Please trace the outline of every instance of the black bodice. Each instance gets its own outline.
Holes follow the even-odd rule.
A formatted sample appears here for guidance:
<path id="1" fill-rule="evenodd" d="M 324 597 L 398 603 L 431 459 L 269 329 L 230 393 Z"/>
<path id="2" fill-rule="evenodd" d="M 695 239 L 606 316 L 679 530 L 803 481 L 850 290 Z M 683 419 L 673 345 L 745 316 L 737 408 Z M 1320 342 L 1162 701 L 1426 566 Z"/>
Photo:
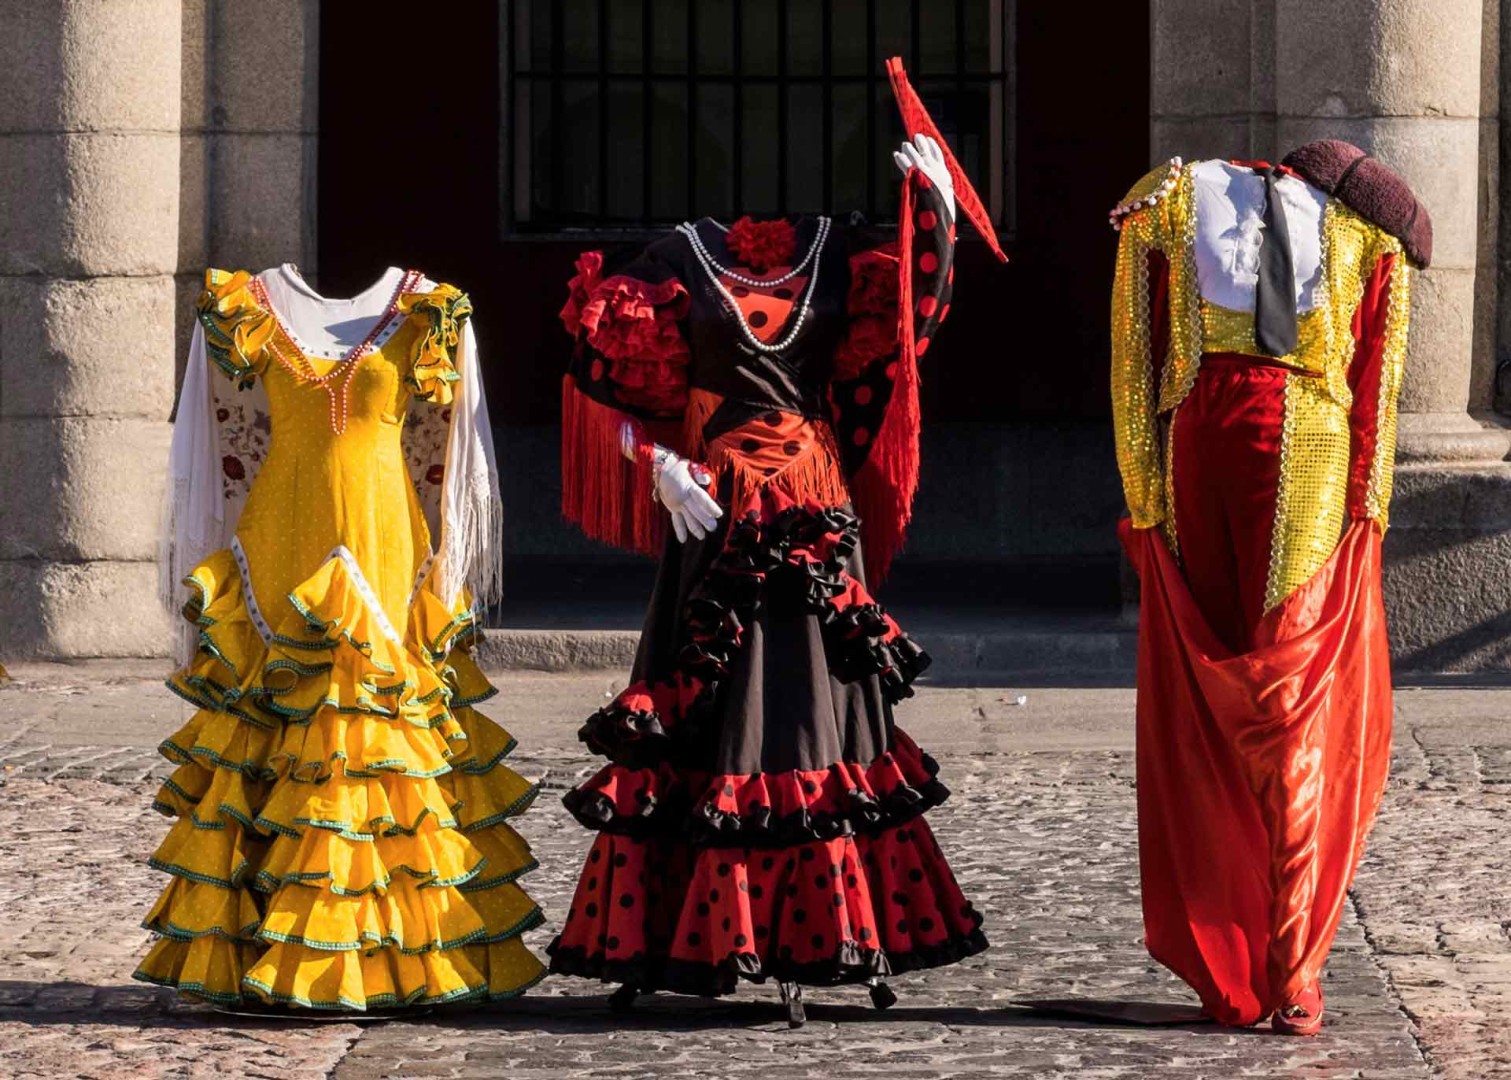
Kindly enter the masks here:
<path id="1" fill-rule="evenodd" d="M 675 232 L 651 246 L 655 256 L 673 269 L 690 294 L 690 307 L 682 329 L 690 350 L 689 385 L 720 395 L 726 401 L 705 433 L 710 438 L 754 415 L 776 409 L 818 419 L 828 417 L 827 392 L 835 353 L 848 328 L 847 303 L 850 281 L 847 238 L 840 226 L 832 225 L 816 263 L 817 277 L 804 323 L 791 344 L 776 354 L 751 346 L 738 323 L 739 316 L 703 269 L 687 238 Z M 694 225 L 705 247 L 722 266 L 730 267 L 738 261 L 727 251 L 722 230 L 706 217 Z M 818 232 L 817 216 L 795 218 L 796 242 L 794 261 L 806 256 Z M 794 298 L 791 318 L 798 318 L 802 292 Z M 790 321 L 777 336 L 778 341 L 788 332 Z"/>

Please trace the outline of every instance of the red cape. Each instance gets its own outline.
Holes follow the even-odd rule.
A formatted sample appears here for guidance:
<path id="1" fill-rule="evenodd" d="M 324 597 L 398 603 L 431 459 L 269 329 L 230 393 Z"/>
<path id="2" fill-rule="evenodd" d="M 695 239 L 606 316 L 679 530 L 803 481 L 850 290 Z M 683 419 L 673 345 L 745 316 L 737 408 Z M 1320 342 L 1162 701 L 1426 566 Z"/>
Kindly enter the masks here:
<path id="1" fill-rule="evenodd" d="M 1121 538 L 1142 582 L 1138 671 L 1137 786 L 1142 897 L 1149 953 L 1196 989 L 1208 1014 L 1227 1025 L 1256 1023 L 1318 976 L 1331 946 L 1388 775 L 1392 713 L 1388 644 L 1380 586 L 1380 533 L 1371 520 L 1356 521 L 1322 570 L 1263 618 L 1250 651 L 1235 655 L 1219 642 L 1201 615 L 1159 530 L 1135 530 L 1125 519 Z"/>

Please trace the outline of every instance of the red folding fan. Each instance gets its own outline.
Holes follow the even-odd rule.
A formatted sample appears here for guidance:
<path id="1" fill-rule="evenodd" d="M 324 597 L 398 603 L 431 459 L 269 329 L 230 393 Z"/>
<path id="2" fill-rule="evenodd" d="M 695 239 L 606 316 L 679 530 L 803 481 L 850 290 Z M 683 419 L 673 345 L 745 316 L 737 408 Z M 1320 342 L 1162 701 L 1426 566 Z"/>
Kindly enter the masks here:
<path id="1" fill-rule="evenodd" d="M 940 145 L 953 180 L 955 200 L 960 211 L 970 219 L 996 256 L 1006 263 L 1007 257 L 1001 247 L 986 208 L 909 81 L 900 57 L 892 57 L 886 61 L 886 68 L 907 136 L 911 138 L 919 134 L 929 135 Z"/>

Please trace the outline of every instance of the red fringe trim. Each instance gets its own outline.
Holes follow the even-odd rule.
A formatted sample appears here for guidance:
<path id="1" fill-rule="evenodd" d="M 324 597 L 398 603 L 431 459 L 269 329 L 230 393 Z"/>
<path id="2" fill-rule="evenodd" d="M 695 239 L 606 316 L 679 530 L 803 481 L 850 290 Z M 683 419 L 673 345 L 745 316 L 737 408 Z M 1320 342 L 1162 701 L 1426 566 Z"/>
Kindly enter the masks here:
<path id="1" fill-rule="evenodd" d="M 732 477 L 731 511 L 736 518 L 751 510 L 760 511 L 763 491 L 777 493 L 798 504 L 816 503 L 824 507 L 845 505 L 850 496 L 831 431 L 826 425 L 816 425 L 815 437 L 811 446 L 774 475 L 769 476 L 744 464 L 737 453 L 720 453 L 716 442 L 709 466 L 720 481 L 726 473 Z"/>
<path id="2" fill-rule="evenodd" d="M 631 418 L 581 392 L 570 375 L 564 379 L 562 401 L 562 514 L 595 540 L 651 556 L 659 555 L 665 536 L 665 511 L 652 498 L 652 477 L 648 446 L 632 462 L 623 453 L 623 426 Z"/>
<path id="3" fill-rule="evenodd" d="M 861 521 L 866 578 L 869 585 L 875 589 L 885 580 L 893 559 L 903 545 L 919 478 L 919 434 L 921 426 L 918 370 L 912 318 L 912 293 L 913 187 L 909 181 L 902 185 L 899 233 L 897 335 L 900 346 L 892 398 L 869 455 L 850 483 L 854 508 Z"/>

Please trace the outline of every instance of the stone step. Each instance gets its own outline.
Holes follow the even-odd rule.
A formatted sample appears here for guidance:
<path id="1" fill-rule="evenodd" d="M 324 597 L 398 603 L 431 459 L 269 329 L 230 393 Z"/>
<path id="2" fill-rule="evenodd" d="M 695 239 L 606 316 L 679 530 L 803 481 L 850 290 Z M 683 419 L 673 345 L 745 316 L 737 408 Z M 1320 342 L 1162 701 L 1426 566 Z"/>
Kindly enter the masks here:
<path id="1" fill-rule="evenodd" d="M 1003 678 L 1057 683 L 1072 679 L 1082 684 L 1132 683 L 1136 651 L 1136 630 L 1116 616 L 1103 613 L 1051 614 L 1037 612 L 930 609 L 898 614 L 901 624 L 934 658 L 927 677 L 934 683 L 995 681 Z M 604 611 L 566 627 L 556 619 L 511 617 L 507 626 L 491 629 L 476 655 L 486 671 L 530 670 L 557 672 L 626 669 L 631 665 L 639 637 L 638 612 Z"/>

